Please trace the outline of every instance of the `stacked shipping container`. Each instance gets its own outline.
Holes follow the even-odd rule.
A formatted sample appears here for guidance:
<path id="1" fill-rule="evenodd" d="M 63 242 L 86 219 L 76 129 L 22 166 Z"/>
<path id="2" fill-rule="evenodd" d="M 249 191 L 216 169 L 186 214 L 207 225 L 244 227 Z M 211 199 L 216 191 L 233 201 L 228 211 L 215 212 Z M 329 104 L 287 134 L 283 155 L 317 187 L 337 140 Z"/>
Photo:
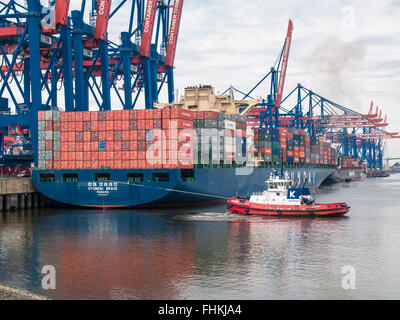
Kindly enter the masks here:
<path id="1" fill-rule="evenodd" d="M 170 108 L 172 109 L 127 110 L 76 112 L 40 111 L 38 115 L 39 139 L 38 143 L 39 157 L 39 169 L 97 169 L 101 168 L 120 169 L 136 168 L 140 169 L 181 168 L 192 168 L 197 164 L 209 166 L 220 166 L 245 163 L 255 157 L 262 158 L 265 163 L 280 162 L 281 157 L 287 163 L 336 165 L 338 160 L 335 150 L 321 138 L 311 138 L 300 129 L 276 128 L 252 128 L 246 125 L 246 118 L 239 115 L 225 115 L 212 111 L 193 112 L 188 110 Z"/>

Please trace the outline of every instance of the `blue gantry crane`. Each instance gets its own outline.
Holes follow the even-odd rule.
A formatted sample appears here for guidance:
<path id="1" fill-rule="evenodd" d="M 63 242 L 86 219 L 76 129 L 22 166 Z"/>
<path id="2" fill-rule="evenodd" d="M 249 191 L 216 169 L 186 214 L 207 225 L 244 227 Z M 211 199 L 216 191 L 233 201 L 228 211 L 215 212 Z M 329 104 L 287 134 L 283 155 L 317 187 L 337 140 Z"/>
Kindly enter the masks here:
<path id="1" fill-rule="evenodd" d="M 383 169 L 383 153 L 384 141 L 388 139 L 400 138 L 397 132 L 391 133 L 385 130 L 387 118 L 382 119 L 382 112 L 378 113 L 378 108 L 374 114 L 372 101 L 368 114 L 362 114 L 322 96 L 298 84 L 292 91 L 284 97 L 283 92 L 292 36 L 293 24 L 290 19 L 283 48 L 274 67 L 246 93 L 232 86 L 226 90 L 223 94 L 228 92 L 241 94 L 243 100 L 248 98 L 255 99 L 251 96 L 266 80 L 270 79 L 267 97 L 261 100 L 261 103 L 244 109 L 248 119 L 248 124 L 257 127 L 278 127 L 282 126 L 307 130 L 312 138 L 323 135 L 337 145 L 337 150 L 345 157 L 353 157 L 366 163 L 369 169 Z"/>
<path id="2" fill-rule="evenodd" d="M 71 0 L 50 0 L 47 7 L 43 6 L 40 0 L 32 0 L 26 1 L 11 0 L 6 3 L 0 1 L 0 130 L 6 134 L 8 126 L 20 125 L 29 128 L 32 147 L 32 162 L 37 160 L 37 111 L 62 107 L 66 111 L 109 110 L 116 105 L 111 102 L 115 100 L 124 109 L 132 109 L 138 107 L 153 108 L 154 103 L 159 101 L 161 90 L 167 90 L 168 102 L 174 102 L 174 61 L 184 0 L 118 0 L 81 0 L 79 10 L 71 10 Z M 119 28 L 120 43 L 111 40 L 108 31 L 116 16 L 122 13 L 129 17 L 123 29 Z M 89 15 L 89 21 L 85 21 L 85 13 Z M 145 102 L 139 107 L 139 100 Z"/>

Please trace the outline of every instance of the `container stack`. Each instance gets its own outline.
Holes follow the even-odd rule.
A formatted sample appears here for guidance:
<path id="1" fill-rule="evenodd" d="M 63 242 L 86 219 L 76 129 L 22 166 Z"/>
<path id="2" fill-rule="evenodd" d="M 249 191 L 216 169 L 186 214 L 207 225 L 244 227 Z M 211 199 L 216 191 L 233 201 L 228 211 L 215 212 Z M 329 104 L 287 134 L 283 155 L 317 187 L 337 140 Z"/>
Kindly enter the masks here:
<path id="1" fill-rule="evenodd" d="M 58 169 L 54 165 L 55 162 L 59 161 L 60 155 L 60 112 L 55 110 L 48 110 L 44 111 L 39 111 L 38 114 L 38 167 L 41 169 Z"/>
<path id="2" fill-rule="evenodd" d="M 219 166 L 243 164 L 247 161 L 251 162 L 257 159 L 269 163 L 280 162 L 282 156 L 284 163 L 331 165 L 338 164 L 338 153 L 322 138 L 310 138 L 302 129 L 276 128 L 253 128 L 246 125 L 246 118 L 239 115 L 225 115 L 212 111 L 193 112 L 189 110 L 170 108 L 164 109 L 72 112 L 42 111 L 38 112 L 38 157 L 40 169 L 99 169 L 103 168 L 118 169 L 136 168 L 140 169 L 183 168 L 193 168 L 195 164 L 214 167 Z"/>

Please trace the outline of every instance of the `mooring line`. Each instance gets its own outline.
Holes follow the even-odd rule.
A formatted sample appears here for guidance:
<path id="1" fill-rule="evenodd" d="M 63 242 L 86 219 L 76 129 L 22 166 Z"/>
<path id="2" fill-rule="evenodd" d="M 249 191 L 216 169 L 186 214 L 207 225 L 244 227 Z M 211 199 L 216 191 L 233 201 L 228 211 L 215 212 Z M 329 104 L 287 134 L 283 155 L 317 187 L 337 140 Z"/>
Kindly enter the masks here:
<path id="1" fill-rule="evenodd" d="M 163 190 L 174 192 L 190 194 L 204 196 L 217 198 L 224 199 L 228 199 L 231 197 L 226 197 L 218 196 L 210 194 L 206 194 L 194 192 L 179 190 L 167 188 L 162 188 L 158 187 L 148 186 L 138 184 L 130 183 L 120 182 L 118 183 L 125 184 L 135 186 L 143 187 L 148 188 L 158 189 Z"/>

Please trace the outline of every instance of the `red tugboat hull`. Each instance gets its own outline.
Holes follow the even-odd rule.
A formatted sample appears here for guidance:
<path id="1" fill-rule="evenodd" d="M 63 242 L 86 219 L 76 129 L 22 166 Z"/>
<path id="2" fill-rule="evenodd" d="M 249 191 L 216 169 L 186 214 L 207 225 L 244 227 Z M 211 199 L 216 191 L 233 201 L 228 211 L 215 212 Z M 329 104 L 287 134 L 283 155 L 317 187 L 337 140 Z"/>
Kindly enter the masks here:
<path id="1" fill-rule="evenodd" d="M 239 197 L 235 197 L 227 200 L 228 208 L 233 214 L 246 215 L 257 215 L 280 216 L 334 216 L 346 214 L 350 208 L 346 203 L 331 203 L 325 204 L 303 205 L 276 205 L 252 203 L 244 198 Z"/>

